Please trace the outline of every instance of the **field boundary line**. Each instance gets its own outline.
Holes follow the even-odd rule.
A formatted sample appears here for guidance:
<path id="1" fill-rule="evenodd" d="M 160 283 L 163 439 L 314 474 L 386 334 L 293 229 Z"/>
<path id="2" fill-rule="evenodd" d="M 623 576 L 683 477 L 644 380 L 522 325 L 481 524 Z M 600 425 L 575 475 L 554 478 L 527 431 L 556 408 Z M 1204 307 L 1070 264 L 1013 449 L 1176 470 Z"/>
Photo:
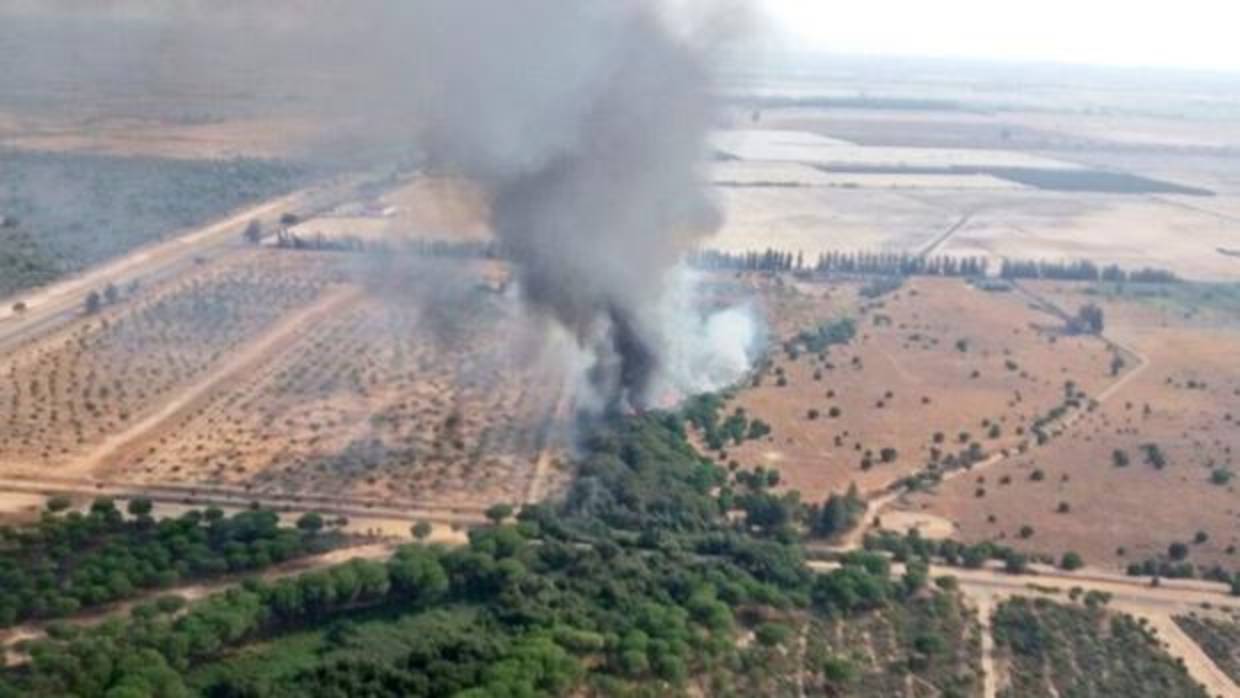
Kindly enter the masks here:
<path id="1" fill-rule="evenodd" d="M 916 256 L 923 258 L 932 254 L 970 221 L 972 217 L 972 212 L 966 212 L 954 223 L 945 230 L 927 243 L 916 253 Z"/>

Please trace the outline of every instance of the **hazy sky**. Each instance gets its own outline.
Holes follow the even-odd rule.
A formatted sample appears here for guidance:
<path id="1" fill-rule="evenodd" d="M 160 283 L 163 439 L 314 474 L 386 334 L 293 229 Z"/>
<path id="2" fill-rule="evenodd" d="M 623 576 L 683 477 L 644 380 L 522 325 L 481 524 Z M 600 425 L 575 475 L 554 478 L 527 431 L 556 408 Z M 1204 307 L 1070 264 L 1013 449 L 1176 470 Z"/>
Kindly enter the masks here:
<path id="1" fill-rule="evenodd" d="M 1114 65 L 1151 65 L 1240 71 L 1240 2 L 1229 0 L 951 0 L 759 0 L 778 25 L 801 40 L 828 52 L 1043 60 Z"/>

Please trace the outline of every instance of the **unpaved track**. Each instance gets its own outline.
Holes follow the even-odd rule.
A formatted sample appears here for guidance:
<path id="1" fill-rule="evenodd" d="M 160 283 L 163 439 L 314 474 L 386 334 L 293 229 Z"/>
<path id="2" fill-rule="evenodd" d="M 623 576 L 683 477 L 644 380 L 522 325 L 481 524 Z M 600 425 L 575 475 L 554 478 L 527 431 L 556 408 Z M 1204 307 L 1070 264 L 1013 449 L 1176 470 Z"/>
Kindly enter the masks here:
<path id="1" fill-rule="evenodd" d="M 917 256 L 922 257 L 926 257 L 932 254 L 970 221 L 973 213 L 965 213 L 952 225 L 942 233 L 931 240 L 917 252 Z"/>
<path id="2" fill-rule="evenodd" d="M 252 370 L 272 354 L 288 348 L 294 344 L 296 335 L 307 325 L 341 311 L 361 297 L 362 292 L 355 288 L 339 288 L 328 292 L 315 303 L 286 317 L 260 337 L 242 347 L 241 351 L 196 383 L 181 391 L 156 411 L 124 431 L 110 437 L 84 458 L 58 469 L 58 473 L 71 477 L 92 474 L 101 468 L 107 468 L 134 446 L 139 445 L 151 434 L 185 410 L 191 409 L 232 378 Z"/>
<path id="3" fill-rule="evenodd" d="M 1240 697 L 1240 686 L 1236 685 L 1174 621 L 1172 617 L 1162 614 L 1140 614 L 1152 625 L 1160 639 L 1166 643 L 1169 653 L 1183 661 L 1190 675 L 1196 680 L 1204 685 L 1211 696 L 1222 696 L 1226 698 Z"/>
<path id="4" fill-rule="evenodd" d="M 134 607 L 160 597 L 174 595 L 192 602 L 235 586 L 243 580 L 256 577 L 270 581 L 344 563 L 354 559 L 367 560 L 387 560 L 399 546 L 408 541 L 385 541 L 346 546 L 320 554 L 289 561 L 255 574 L 228 575 L 210 582 L 148 591 L 126 601 L 109 604 L 70 617 L 46 621 L 34 621 L 0 631 L 0 647 L 5 648 L 4 664 L 9 665 L 24 661 L 25 657 L 11 651 L 12 647 L 22 641 L 40 639 L 45 636 L 47 626 L 54 622 L 69 622 L 83 626 L 95 625 L 112 618 L 127 615 Z"/>
<path id="5" fill-rule="evenodd" d="M 981 627 L 981 650 L 980 665 L 982 670 L 983 698 L 996 698 L 998 689 L 998 678 L 995 659 L 995 651 L 992 621 L 994 610 L 993 601 L 987 596 L 982 595 L 973 598 L 974 603 Z"/>
<path id="6" fill-rule="evenodd" d="M 1206 606 L 1240 612 L 1240 597 L 1229 596 L 1226 585 L 1192 581 L 1168 580 L 1158 587 L 1152 587 L 1146 580 L 1093 571 L 1071 573 L 1040 568 L 1035 574 L 1012 575 L 995 568 L 969 569 L 931 565 L 931 577 L 951 576 L 956 578 L 960 588 L 977 610 L 983 628 L 981 662 L 985 698 L 995 698 L 1000 681 L 996 666 L 991 621 L 993 610 L 998 603 L 1015 596 L 1038 596 L 1068 603 L 1068 592 L 1076 587 L 1084 592 L 1095 591 L 1111 594 L 1110 609 L 1148 619 L 1158 630 L 1172 656 L 1183 659 L 1192 677 L 1209 688 L 1211 694 L 1231 698 L 1240 698 L 1240 691 L 1197 645 L 1174 624 L 1173 616 L 1202 611 Z M 827 572 L 840 566 L 834 562 L 810 561 L 809 565 L 815 572 Z M 902 574 L 903 565 L 892 566 L 893 575 Z"/>
<path id="7" fill-rule="evenodd" d="M 1173 616 L 1201 610 L 1204 603 L 1216 607 L 1229 607 L 1240 611 L 1240 598 L 1227 596 L 1222 590 L 1203 590 L 1199 588 L 1154 588 L 1135 581 L 1129 582 L 1078 580 L 1071 577 L 1015 576 L 996 571 L 974 570 L 944 571 L 960 579 L 960 588 L 976 605 L 983 621 L 983 655 L 981 660 L 985 698 L 995 698 L 999 681 L 994 660 L 994 646 L 990 620 L 994 606 L 1006 598 L 1041 595 L 1030 585 L 1057 590 L 1061 593 L 1046 597 L 1066 602 L 1066 592 L 1075 586 L 1087 591 L 1103 591 L 1113 595 L 1109 608 L 1147 620 L 1154 628 L 1171 656 L 1181 659 L 1192 678 L 1206 687 L 1212 697 L 1240 698 L 1240 690 L 1174 622 Z"/>
<path id="8" fill-rule="evenodd" d="M 102 497 L 125 500 L 145 497 L 153 502 L 203 507 L 242 508 L 257 506 L 283 513 L 316 512 L 325 515 L 358 517 L 391 523 L 413 523 L 424 521 L 435 523 L 466 525 L 486 523 L 482 507 L 460 506 L 442 507 L 417 502 L 409 503 L 397 500 L 381 500 L 319 495 L 285 495 L 252 493 L 243 489 L 225 488 L 206 485 L 149 485 L 88 479 L 34 478 L 0 477 L 0 491 L 48 496 L 61 495 L 88 499 Z"/>
<path id="9" fill-rule="evenodd" d="M 546 481 L 553 459 L 553 455 L 560 444 L 554 437 L 553 433 L 557 426 L 567 423 L 574 403 L 572 386 L 569 385 L 570 377 L 564 376 L 557 396 L 555 405 L 546 422 L 539 438 L 543 441 L 536 458 L 524 500 L 525 505 L 541 502 L 545 498 Z"/>

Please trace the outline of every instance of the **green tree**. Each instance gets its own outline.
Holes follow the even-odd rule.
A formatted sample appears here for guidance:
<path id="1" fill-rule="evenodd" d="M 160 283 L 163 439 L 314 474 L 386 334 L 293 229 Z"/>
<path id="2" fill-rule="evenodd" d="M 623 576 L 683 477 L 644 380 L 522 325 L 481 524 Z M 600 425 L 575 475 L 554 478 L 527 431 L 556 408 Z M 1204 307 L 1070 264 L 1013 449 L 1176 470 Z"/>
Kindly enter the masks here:
<path id="1" fill-rule="evenodd" d="M 153 504 L 150 499 L 141 497 L 130 499 L 127 505 L 127 510 L 130 515 L 136 517 L 149 516 L 153 509 Z"/>
<path id="2" fill-rule="evenodd" d="M 496 525 L 503 523 L 507 519 L 513 515 L 513 507 L 505 503 L 497 503 L 488 508 L 485 512 L 486 518 Z"/>
<path id="3" fill-rule="evenodd" d="M 411 533 L 416 540 L 423 541 L 431 535 L 433 528 L 429 522 L 424 521 L 420 521 L 411 526 Z"/>
<path id="4" fill-rule="evenodd" d="M 45 504 L 45 508 L 50 512 L 55 513 L 61 512 L 69 509 L 72 503 L 70 497 L 62 495 L 57 495 L 49 498 Z"/>
<path id="5" fill-rule="evenodd" d="M 298 518 L 296 525 L 298 529 L 308 534 L 313 535 L 318 534 L 324 526 L 324 521 L 321 515 L 316 512 L 307 512 Z"/>

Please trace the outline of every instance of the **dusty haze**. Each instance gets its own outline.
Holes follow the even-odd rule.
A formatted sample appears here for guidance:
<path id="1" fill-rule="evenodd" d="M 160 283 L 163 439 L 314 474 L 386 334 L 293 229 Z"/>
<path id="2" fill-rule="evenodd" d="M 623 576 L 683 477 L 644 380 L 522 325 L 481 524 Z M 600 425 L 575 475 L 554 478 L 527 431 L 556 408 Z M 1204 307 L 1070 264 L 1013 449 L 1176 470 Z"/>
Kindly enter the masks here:
<path id="1" fill-rule="evenodd" d="M 414 2 L 272 3 L 126 2 L 9 2 L 6 10 L 48 19 L 74 35 L 78 51 L 62 51 L 62 42 L 33 42 L 12 68 L 17 76 L 79 82 L 104 97 L 144 90 L 152 94 L 237 93 L 332 124 L 307 155 L 333 163 L 420 162 L 434 171 L 462 175 L 481 185 L 490 203 L 492 229 L 516 267 L 520 296 L 530 311 L 560 324 L 594 359 L 588 380 L 600 405 L 642 407 L 651 401 L 652 386 L 699 385 L 700 378 L 664 374 L 672 366 L 697 366 L 711 351 L 707 320 L 685 307 L 682 283 L 669 276 L 684 254 L 719 225 L 719 215 L 699 174 L 713 117 L 711 55 L 746 22 L 736 6 L 704 12 L 696 3 L 594 0 L 567 3 L 556 0 L 418 0 Z M 721 355 L 747 354 L 751 334 L 736 339 L 746 346 L 720 348 Z M 683 322 L 667 322 L 669 307 L 688 312 Z M 693 347 L 695 360 L 668 354 Z"/>

